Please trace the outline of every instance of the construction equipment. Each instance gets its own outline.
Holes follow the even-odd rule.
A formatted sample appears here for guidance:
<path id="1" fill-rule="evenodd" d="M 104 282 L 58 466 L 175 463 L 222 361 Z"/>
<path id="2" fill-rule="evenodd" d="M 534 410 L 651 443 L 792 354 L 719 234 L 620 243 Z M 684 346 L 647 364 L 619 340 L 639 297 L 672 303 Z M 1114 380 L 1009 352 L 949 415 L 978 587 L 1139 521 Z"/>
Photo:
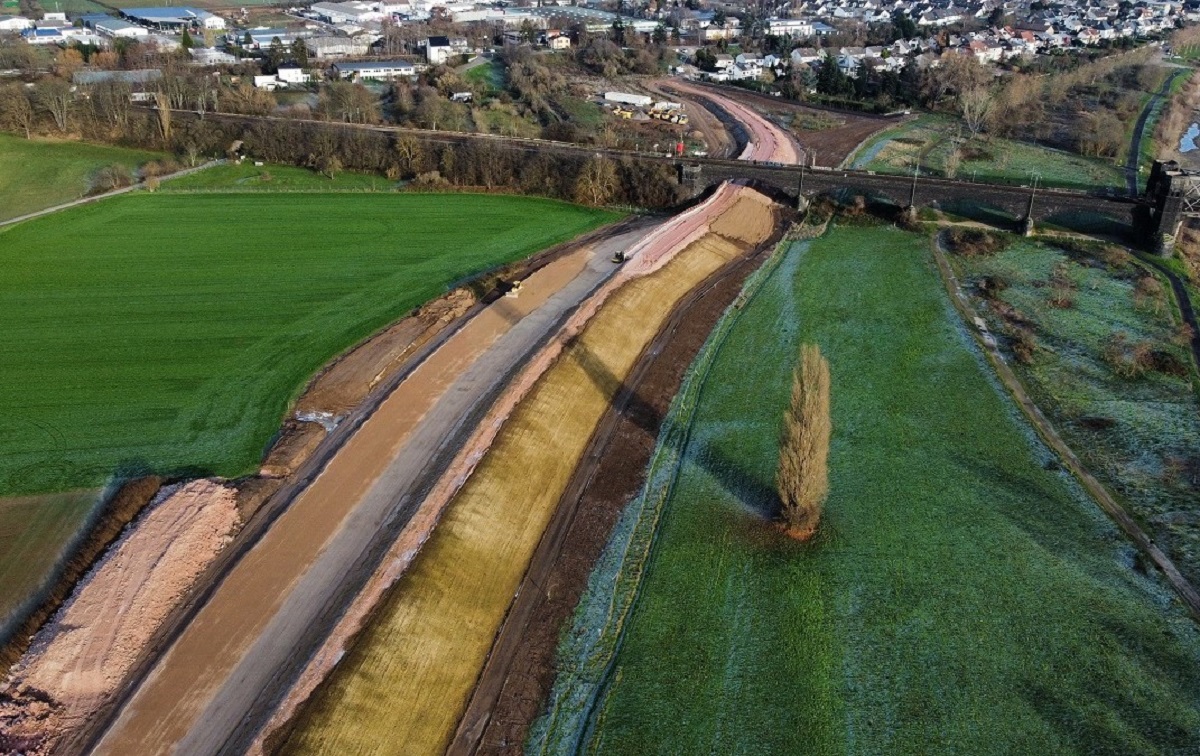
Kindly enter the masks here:
<path id="1" fill-rule="evenodd" d="M 673 107 L 676 103 L 657 103 L 655 107 L 649 111 L 650 117 L 656 119 L 681 125 L 687 125 L 688 121 L 688 116 L 678 107 Z"/>

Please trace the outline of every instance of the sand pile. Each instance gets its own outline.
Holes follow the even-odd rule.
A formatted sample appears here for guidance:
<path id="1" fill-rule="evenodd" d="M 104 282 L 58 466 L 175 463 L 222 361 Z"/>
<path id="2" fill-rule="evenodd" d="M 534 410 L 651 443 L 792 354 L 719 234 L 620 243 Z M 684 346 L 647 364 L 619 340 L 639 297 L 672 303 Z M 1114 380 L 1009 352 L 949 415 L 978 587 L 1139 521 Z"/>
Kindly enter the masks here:
<path id="1" fill-rule="evenodd" d="M 210 480 L 198 480 L 177 488 L 148 510 L 129 531 L 99 562 L 52 621 L 39 632 L 26 656 L 15 666 L 0 695 L 0 752 L 14 745 L 28 753 L 48 753 L 62 735 L 84 723 L 108 697 L 114 694 L 155 631 L 229 540 L 238 522 L 235 490 Z"/>

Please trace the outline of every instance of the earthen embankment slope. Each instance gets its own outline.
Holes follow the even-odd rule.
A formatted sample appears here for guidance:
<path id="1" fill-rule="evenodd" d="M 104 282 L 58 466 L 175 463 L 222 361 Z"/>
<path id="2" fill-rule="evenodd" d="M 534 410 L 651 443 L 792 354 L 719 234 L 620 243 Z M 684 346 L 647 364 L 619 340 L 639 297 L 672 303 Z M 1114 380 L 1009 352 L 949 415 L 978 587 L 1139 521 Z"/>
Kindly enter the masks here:
<path id="1" fill-rule="evenodd" d="M 354 592 L 350 585 L 370 571 L 369 554 L 379 535 L 411 510 L 410 502 L 471 417 L 556 322 L 555 312 L 566 312 L 612 272 L 607 242 L 556 261 L 528 278 L 517 299 L 502 298 L 466 325 L 415 370 L 356 433 L 251 551 L 236 565 L 134 693 L 97 748 L 102 753 L 163 752 L 193 734 L 197 752 L 211 752 L 242 727 L 244 715 L 280 684 L 279 673 L 306 656 L 314 627 L 329 619 L 325 611 Z M 483 353 L 493 356 L 491 363 L 469 372 Z"/>
<path id="2" fill-rule="evenodd" d="M 481 452 L 469 454 L 470 475 L 400 584 L 325 689 L 316 696 L 285 750 L 298 753 L 389 752 L 432 752 L 445 748 L 528 560 L 595 424 L 615 395 L 633 363 L 681 296 L 717 269 L 744 253 L 747 247 L 710 231 L 718 223 L 736 237 L 736 224 L 726 224 L 726 216 L 750 215 L 744 201 L 770 203 L 751 190 L 727 185 L 675 227 L 663 227 L 622 270 L 623 281 L 615 279 L 575 315 L 551 347 L 538 355 L 510 392 L 530 392 Z M 763 225 L 767 236 L 774 225 L 768 210 Z M 489 419 L 480 428 L 495 428 Z"/>

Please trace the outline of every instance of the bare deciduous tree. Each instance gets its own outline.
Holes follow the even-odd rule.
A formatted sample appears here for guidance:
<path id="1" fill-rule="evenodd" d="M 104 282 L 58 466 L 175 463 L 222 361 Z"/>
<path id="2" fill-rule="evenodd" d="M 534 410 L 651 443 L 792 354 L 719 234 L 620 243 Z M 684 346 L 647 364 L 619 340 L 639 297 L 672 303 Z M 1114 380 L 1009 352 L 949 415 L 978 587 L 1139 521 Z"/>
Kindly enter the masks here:
<path id="1" fill-rule="evenodd" d="M 0 126 L 6 129 L 17 131 L 23 131 L 28 140 L 31 135 L 31 131 L 36 115 L 33 105 L 25 88 L 19 84 L 11 84 L 0 88 Z"/>
<path id="2" fill-rule="evenodd" d="M 88 97 L 96 120 L 115 130 L 124 129 L 128 124 L 131 105 L 131 86 L 127 82 L 116 80 L 100 81 L 91 87 L 88 93 Z"/>
<path id="3" fill-rule="evenodd" d="M 585 164 L 577 179 L 575 187 L 575 197 L 578 202 L 593 206 L 604 205 L 610 201 L 618 186 L 618 177 L 615 167 L 611 161 L 602 157 L 594 157 Z"/>
<path id="4" fill-rule="evenodd" d="M 958 102 L 962 119 L 973 137 L 977 136 L 987 122 L 994 103 L 994 96 L 991 88 L 985 85 L 975 85 L 970 88 L 960 92 L 958 96 Z"/>
<path id="5" fill-rule="evenodd" d="M 50 114 L 60 132 L 67 133 L 73 101 L 72 86 L 62 79 L 48 78 L 39 83 L 36 92 L 36 97 L 38 105 Z"/>
<path id="6" fill-rule="evenodd" d="M 815 533 L 829 489 L 828 476 L 828 455 L 831 432 L 830 401 L 830 376 L 828 363 L 816 345 L 806 344 L 801 347 L 799 362 L 794 370 L 790 404 L 785 415 L 781 435 L 780 459 L 776 477 L 776 485 L 782 504 L 782 514 L 787 532 L 795 538 L 806 540 Z"/>
<path id="7" fill-rule="evenodd" d="M 423 154 L 421 143 L 413 136 L 404 135 L 397 138 L 394 145 L 394 149 L 400 170 L 407 175 L 418 173 Z"/>

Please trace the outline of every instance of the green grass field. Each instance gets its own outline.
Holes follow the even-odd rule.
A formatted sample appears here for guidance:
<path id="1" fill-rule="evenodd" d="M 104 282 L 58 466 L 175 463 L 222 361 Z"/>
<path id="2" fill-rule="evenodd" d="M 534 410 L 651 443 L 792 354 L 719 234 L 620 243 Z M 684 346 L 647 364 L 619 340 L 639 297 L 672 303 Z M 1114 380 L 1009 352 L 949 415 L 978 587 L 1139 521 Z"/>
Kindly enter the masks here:
<path id="1" fill-rule="evenodd" d="M 981 137 L 963 146 L 961 161 L 956 173 L 957 178 L 1031 185 L 1035 174 L 1039 176 L 1039 185 L 1087 189 L 1124 186 L 1123 171 L 1111 161 L 1090 158 L 1021 141 Z M 941 116 L 925 115 L 879 133 L 859 148 L 850 161 L 851 167 L 885 173 L 912 175 L 912 160 L 919 159 L 922 171 L 944 176 L 947 157 L 953 149 L 953 140 L 959 136 L 958 121 Z"/>
<path id="2" fill-rule="evenodd" d="M 22 604 L 36 594 L 55 570 L 68 544 L 77 537 L 96 505 L 101 492 L 86 490 L 40 496 L 0 498 L 0 582 L 0 638 L 7 635 L 7 625 Z"/>
<path id="3" fill-rule="evenodd" d="M 122 164 L 133 170 L 147 162 L 165 157 L 159 153 L 77 142 L 61 142 L 38 139 L 30 140 L 7 134 L 0 134 L 0 220 L 5 220 L 83 197 L 89 189 L 92 176 L 101 168 L 114 164 Z"/>
<path id="4" fill-rule="evenodd" d="M 289 403 L 310 375 L 336 354 L 469 275 L 520 258 L 615 218 L 613 214 L 540 199 L 476 195 L 304 194 L 294 195 L 137 193 L 0 230 L 0 406 L 6 407 L 5 434 L 0 437 L 0 494 L 50 491 L 101 484 L 115 471 L 197 472 L 233 476 L 253 470 Z"/>
<path id="5" fill-rule="evenodd" d="M 985 276 L 1008 284 L 998 298 L 1029 321 L 1039 346 L 1030 365 L 1012 361 L 1031 394 L 1092 471 L 1099 476 L 1148 527 L 1159 543 L 1193 580 L 1200 579 L 1200 529 L 1195 525 L 1165 525 L 1162 520 L 1181 513 L 1200 520 L 1200 488 L 1188 472 L 1187 464 L 1200 465 L 1200 405 L 1189 373 L 1172 374 L 1151 370 L 1138 378 L 1121 378 L 1104 359 L 1105 349 L 1116 333 L 1174 356 L 1179 369 L 1189 365 L 1190 355 L 1176 339 L 1175 308 L 1165 291 L 1154 299 L 1136 296 L 1136 281 L 1148 274 L 1130 261 L 1108 270 L 1099 259 L 1067 253 L 1051 244 L 1020 240 L 993 257 L 951 257 L 961 279 L 971 287 Z M 1047 285 L 1057 271 L 1074 282 L 1070 307 L 1053 307 L 1054 287 Z M 995 333 L 1006 333 L 1006 324 L 995 307 L 979 306 Z"/>
<path id="6" fill-rule="evenodd" d="M 505 72 L 503 64 L 495 60 L 475 66 L 467 70 L 464 77 L 468 82 L 484 86 L 489 94 L 497 94 L 505 85 Z"/>
<path id="7" fill-rule="evenodd" d="M 287 192 L 392 191 L 397 184 L 378 174 L 344 171 L 336 173 L 333 179 L 303 167 L 273 164 L 256 167 L 250 161 L 239 164 L 223 164 L 162 183 L 159 192 L 197 192 L 204 191 L 223 192 Z"/>
<path id="8" fill-rule="evenodd" d="M 841 228 L 810 244 L 799 242 L 734 324 L 699 395 L 690 434 L 682 434 L 682 471 L 670 491 L 642 589 L 584 750 L 601 753 L 1008 754 L 1191 753 L 1200 747 L 1200 633 L 1157 581 L 1135 572 L 1133 550 L 1072 480 L 1058 469 L 998 386 L 949 305 L 924 239 L 888 228 Z M 832 363 L 834 432 L 831 456 L 831 491 L 822 530 L 809 546 L 788 540 L 763 518 L 772 508 L 778 425 L 787 400 L 792 359 L 800 342 L 817 342 Z M 596 574 L 562 650 L 596 634 L 589 617 L 606 618 L 613 577 Z M 532 754 L 558 752 L 539 739 L 530 742 Z M 565 656 L 558 665 L 572 670 L 578 661 Z M 623 547 L 614 541 L 601 565 Z"/>

